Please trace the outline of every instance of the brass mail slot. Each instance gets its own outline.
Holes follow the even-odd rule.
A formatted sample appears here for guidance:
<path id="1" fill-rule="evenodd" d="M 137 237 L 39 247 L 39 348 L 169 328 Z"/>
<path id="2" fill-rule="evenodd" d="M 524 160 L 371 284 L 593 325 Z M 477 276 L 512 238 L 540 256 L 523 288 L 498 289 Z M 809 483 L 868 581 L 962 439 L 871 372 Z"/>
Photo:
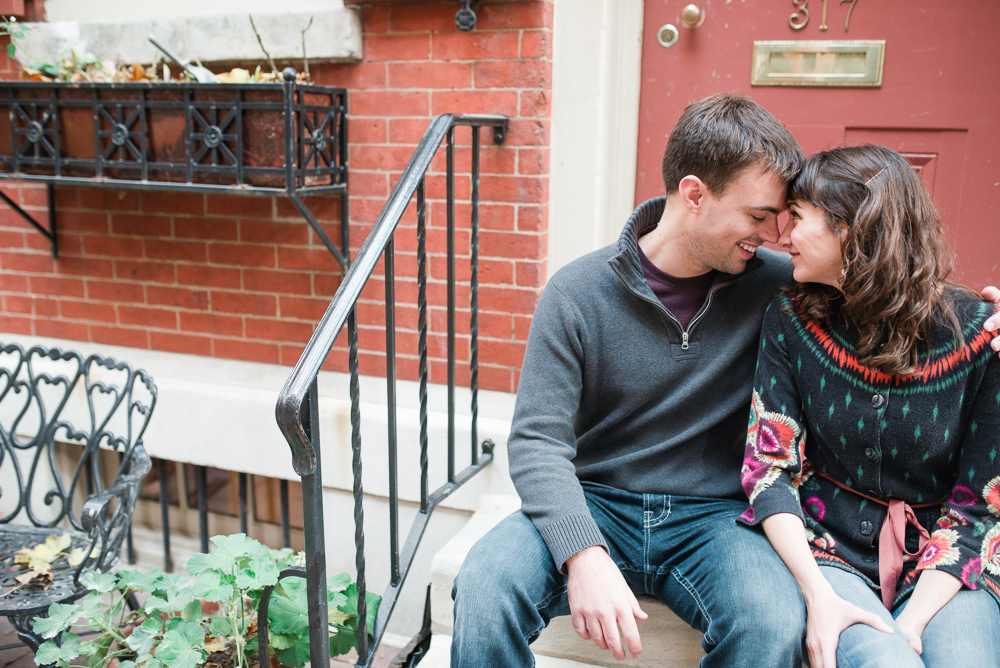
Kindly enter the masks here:
<path id="1" fill-rule="evenodd" d="M 827 86 L 850 87 L 881 87 L 882 83 L 885 44 L 885 40 L 857 40 L 853 41 L 754 41 L 753 52 L 751 86 Z"/>

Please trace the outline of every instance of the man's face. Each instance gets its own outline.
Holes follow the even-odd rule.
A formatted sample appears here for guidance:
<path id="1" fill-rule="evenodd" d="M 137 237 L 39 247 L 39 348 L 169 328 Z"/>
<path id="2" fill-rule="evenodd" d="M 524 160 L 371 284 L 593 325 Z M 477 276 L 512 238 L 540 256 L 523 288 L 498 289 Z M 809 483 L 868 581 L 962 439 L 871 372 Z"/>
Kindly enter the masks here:
<path id="1" fill-rule="evenodd" d="M 699 263 L 710 269 L 732 274 L 741 273 L 764 241 L 775 243 L 779 235 L 777 220 L 778 215 L 786 205 L 787 183 L 778 176 L 764 170 L 759 166 L 751 166 L 730 183 L 720 198 L 707 191 L 702 199 L 699 225 L 694 231 L 689 248 Z"/>

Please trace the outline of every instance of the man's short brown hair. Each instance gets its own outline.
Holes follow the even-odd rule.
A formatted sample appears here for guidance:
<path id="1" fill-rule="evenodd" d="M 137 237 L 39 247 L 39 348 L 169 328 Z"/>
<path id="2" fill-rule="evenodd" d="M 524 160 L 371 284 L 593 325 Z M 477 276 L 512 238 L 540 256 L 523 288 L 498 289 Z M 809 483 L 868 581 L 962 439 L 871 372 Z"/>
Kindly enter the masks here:
<path id="1" fill-rule="evenodd" d="M 678 120 L 668 140 L 663 159 L 662 172 L 667 196 L 677 192 L 680 180 L 689 175 L 694 175 L 701 179 L 715 197 L 720 197 L 730 183 L 751 165 L 760 164 L 765 171 L 775 174 L 787 182 L 797 174 L 805 158 L 804 153 L 788 129 L 768 111 L 747 97 L 730 93 L 721 93 L 690 103 Z"/>

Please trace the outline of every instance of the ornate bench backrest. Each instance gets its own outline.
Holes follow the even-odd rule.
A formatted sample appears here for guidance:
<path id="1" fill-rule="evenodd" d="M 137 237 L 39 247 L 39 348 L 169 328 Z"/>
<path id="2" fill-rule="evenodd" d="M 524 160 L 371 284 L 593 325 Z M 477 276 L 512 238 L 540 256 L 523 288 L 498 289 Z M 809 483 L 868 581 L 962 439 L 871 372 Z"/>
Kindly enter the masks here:
<path id="1" fill-rule="evenodd" d="M 101 449 L 117 451 L 121 455 L 118 476 L 133 470 L 133 456 L 149 461 L 142 446 L 142 438 L 156 401 L 156 387 L 145 371 L 132 369 L 128 363 L 94 354 L 86 357 L 77 352 L 33 346 L 26 351 L 21 345 L 0 343 L 0 524 L 26 520 L 37 527 L 53 527 L 66 519 L 74 529 L 88 530 L 81 521 L 81 506 L 73 502 L 100 492 L 115 481 L 102 479 L 98 455 Z M 60 471 L 55 450 L 56 441 L 80 444 L 81 450 L 72 474 L 65 477 Z"/>

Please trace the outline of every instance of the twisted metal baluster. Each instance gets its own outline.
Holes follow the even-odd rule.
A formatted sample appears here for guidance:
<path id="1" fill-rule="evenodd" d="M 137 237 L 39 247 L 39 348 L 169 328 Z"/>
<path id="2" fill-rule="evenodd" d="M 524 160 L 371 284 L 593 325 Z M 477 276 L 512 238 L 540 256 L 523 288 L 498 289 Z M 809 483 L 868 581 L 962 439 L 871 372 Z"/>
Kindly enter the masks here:
<path id="1" fill-rule="evenodd" d="M 424 179 L 422 177 L 417 189 L 417 207 L 418 317 L 419 351 L 420 449 L 420 482 L 421 486 L 420 507 L 421 512 L 426 512 L 428 508 L 428 431 L 427 386 L 428 381 L 427 366 L 427 309 L 426 286 L 427 277 L 426 266 L 426 212 Z"/>
<path id="2" fill-rule="evenodd" d="M 471 407 L 471 464 L 478 464 L 479 459 L 477 425 L 478 417 L 478 280 L 479 258 L 479 160 L 480 127 L 472 126 L 471 201 L 471 266 L 470 289 L 470 328 L 471 332 L 470 351 L 471 357 L 470 361 Z"/>
<path id="3" fill-rule="evenodd" d="M 367 636 L 365 566 L 364 543 L 364 523 L 361 450 L 360 409 L 357 313 L 356 307 L 351 310 L 347 320 L 348 330 L 352 433 L 352 461 L 356 558 L 358 605 L 358 664 L 365 665 L 368 658 Z"/>

